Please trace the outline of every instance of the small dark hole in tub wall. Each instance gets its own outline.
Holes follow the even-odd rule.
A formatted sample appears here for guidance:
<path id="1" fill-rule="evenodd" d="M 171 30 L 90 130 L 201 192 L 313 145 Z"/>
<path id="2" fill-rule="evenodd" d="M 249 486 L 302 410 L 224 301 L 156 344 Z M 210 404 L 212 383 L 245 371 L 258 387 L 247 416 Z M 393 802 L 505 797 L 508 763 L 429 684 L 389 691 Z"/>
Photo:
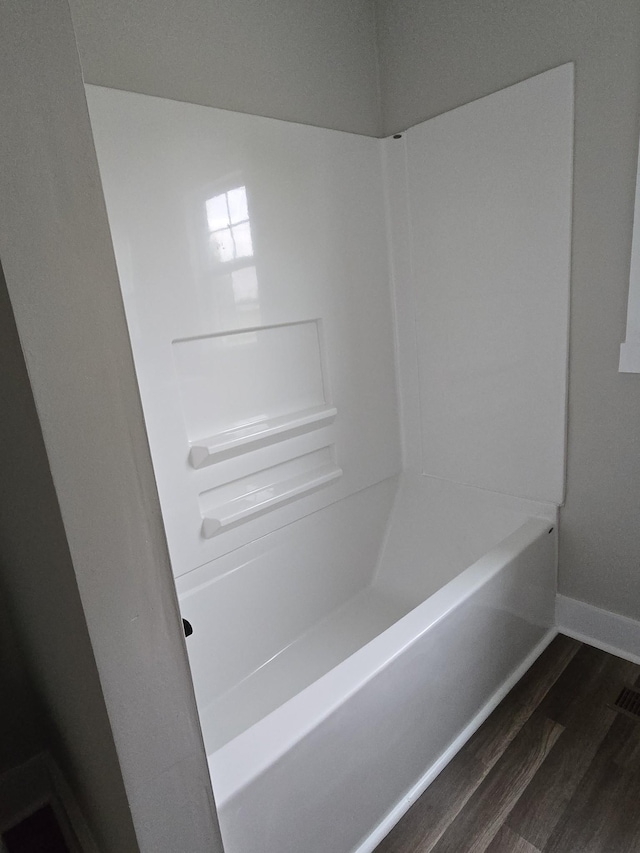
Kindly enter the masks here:
<path id="1" fill-rule="evenodd" d="M 550 535 L 553 531 L 554 529 L 555 528 L 551 527 L 548 532 Z"/>
<path id="2" fill-rule="evenodd" d="M 185 637 L 189 637 L 193 632 L 193 630 L 192 626 L 189 621 L 183 618 L 182 620 Z"/>
<path id="3" fill-rule="evenodd" d="M 393 137 L 395 139 L 400 139 L 402 138 L 402 134 L 394 134 Z"/>

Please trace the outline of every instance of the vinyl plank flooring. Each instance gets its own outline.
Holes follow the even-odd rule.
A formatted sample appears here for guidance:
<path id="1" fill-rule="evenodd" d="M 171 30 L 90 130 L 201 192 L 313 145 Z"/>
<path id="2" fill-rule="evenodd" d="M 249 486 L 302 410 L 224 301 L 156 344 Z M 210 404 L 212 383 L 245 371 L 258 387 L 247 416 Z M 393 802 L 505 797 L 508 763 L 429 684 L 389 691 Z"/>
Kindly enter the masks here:
<path id="1" fill-rule="evenodd" d="M 621 679 L 634 677 L 635 665 L 594 648 L 584 645 L 575 656 L 557 682 L 540 703 L 540 709 L 545 715 L 566 726 L 575 725 L 576 720 L 590 715 L 593 695 L 597 693 L 601 694 L 607 691 L 614 693 L 617 685 Z"/>
<path id="2" fill-rule="evenodd" d="M 487 773 L 487 768 L 471 755 L 461 751 L 446 768 L 446 772 L 437 777 L 427 790 L 412 807 L 398 824 L 376 849 L 376 853 L 420 853 L 431 850 L 479 786 Z"/>
<path id="3" fill-rule="evenodd" d="M 566 730 L 563 738 L 562 749 L 553 750 L 543 765 L 527 787 L 507 819 L 506 824 L 538 849 L 542 850 L 564 813 L 571 799 L 581 782 L 607 730 L 590 743 Z"/>
<path id="4" fill-rule="evenodd" d="M 545 697 L 550 689 L 554 686 L 578 653 L 585 647 L 581 642 L 563 635 L 557 635 L 554 639 L 512 689 L 504 701 L 510 700 L 530 704 L 535 708 Z"/>
<path id="5" fill-rule="evenodd" d="M 433 849 L 437 853 L 484 853 L 521 795 L 564 730 L 562 725 L 536 712 L 522 729 L 507 750 Z"/>
<path id="6" fill-rule="evenodd" d="M 640 826 L 640 810 L 636 807 L 640 796 L 640 774 L 630 774 L 620 770 L 614 760 L 637 725 L 634 721 L 618 715 L 601 744 L 543 851 L 543 853 L 564 853 L 575 850 L 581 853 L 635 853 L 638 847 L 627 847 L 627 838 L 633 838 Z M 630 798 L 634 801 L 633 809 L 623 809 L 621 804 Z"/>
<path id="7" fill-rule="evenodd" d="M 588 769 L 616 717 L 616 713 L 609 706 L 618 685 L 633 675 L 634 665 L 613 656 L 605 656 L 602 652 L 584 647 L 564 673 L 564 677 L 540 705 L 540 710 L 565 725 L 566 729 L 560 748 L 552 752 L 510 814 L 507 822 L 512 829 L 538 848 L 543 849 Z"/>
<path id="8" fill-rule="evenodd" d="M 636 764 L 632 773 L 625 774 L 626 777 L 621 787 L 620 797 L 616 805 L 614 814 L 607 822 L 609 829 L 607 841 L 607 850 L 615 850 L 616 848 L 624 853 L 640 850 L 640 772 Z"/>
<path id="9" fill-rule="evenodd" d="M 543 653 L 523 677 L 469 741 L 465 748 L 477 757 L 490 768 L 494 765 L 531 715 L 545 698 L 562 673 L 571 665 L 582 645 L 577 641 L 560 635 Z"/>
<path id="10" fill-rule="evenodd" d="M 376 853 L 531 853 L 640 853 L 640 723 L 616 712 L 611 707 L 623 683 L 640 685 L 640 667 L 565 637 L 558 637 L 377 849 Z"/>
<path id="11" fill-rule="evenodd" d="M 541 853 L 541 851 L 537 848 L 511 830 L 508 826 L 503 825 L 500 829 L 492 842 L 487 848 L 486 853 Z"/>
<path id="12" fill-rule="evenodd" d="M 421 853 L 432 850 L 448 827 L 462 810 L 491 769 L 500 758 L 528 719 L 581 647 L 579 642 L 560 635 L 544 652 L 493 713 L 440 775 L 434 781 L 398 824 L 376 849 L 376 853 Z"/>
<path id="13" fill-rule="evenodd" d="M 636 725 L 630 732 L 629 737 L 613 760 L 617 765 L 626 770 L 633 771 L 640 770 L 640 725 Z M 640 688 L 640 666 L 635 667 L 637 675 L 636 679 L 631 674 L 626 680 L 625 686 L 632 685 L 637 689 Z M 638 848 L 640 851 L 640 844 Z"/>

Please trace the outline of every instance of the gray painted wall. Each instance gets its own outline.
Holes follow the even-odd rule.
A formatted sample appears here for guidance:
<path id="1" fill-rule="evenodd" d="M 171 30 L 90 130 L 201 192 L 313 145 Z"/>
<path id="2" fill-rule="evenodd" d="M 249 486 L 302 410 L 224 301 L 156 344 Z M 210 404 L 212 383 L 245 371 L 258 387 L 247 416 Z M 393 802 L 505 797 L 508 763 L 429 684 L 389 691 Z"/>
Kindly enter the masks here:
<path id="1" fill-rule="evenodd" d="M 620 343 L 624 338 L 640 113 L 640 4 L 635 0 L 534 0 L 524 3 L 509 0 L 378 0 L 377 6 L 384 128 L 387 135 L 572 59 L 576 64 L 576 115 L 567 500 L 561 519 L 560 587 L 561 593 L 640 620 L 640 376 L 617 373 Z"/>
<path id="2" fill-rule="evenodd" d="M 15 407 L 15 416 L 2 420 L 9 475 L 2 500 L 14 605 L 42 699 L 56 725 L 60 743 L 76 773 L 71 780 L 104 853 L 177 853 L 215 853 L 222 849 L 146 436 L 70 14 L 66 0 L 0 0 L 0 198 L 0 256 L 42 433 L 42 445 L 16 338 L 8 351 L 14 365 L 1 374 L 9 384 L 6 408 Z"/>
<path id="3" fill-rule="evenodd" d="M 2 270 L 0 269 L 0 442 L 0 574 L 7 605 L 11 607 L 16 636 L 5 638 L 11 643 L 2 646 L 1 660 L 3 687 L 12 683 L 13 721 L 7 706 L 2 714 L 2 743 L 15 739 L 12 747 L 7 743 L 3 749 L 30 750 L 30 755 L 15 756 L 6 766 L 15 766 L 45 747 L 50 748 L 73 791 L 101 851 L 137 851 L 132 822 L 106 709 L 36 410 Z M 37 717 L 35 693 L 41 700 L 42 715 Z M 0 634 L 6 635 L 9 625 L 3 622 Z M 8 697 L 0 693 L 0 701 L 4 706 Z M 25 656 L 19 654 L 17 636 Z"/>
<path id="4" fill-rule="evenodd" d="M 15 622 L 8 608 L 6 585 L 4 581 L 2 529 L 2 515 L 0 515 L 0 734 L 0 777 L 5 770 L 18 766 L 44 749 L 48 743 L 45 724 L 27 667 L 26 660 L 18 644 Z M 0 361 L 5 364 L 3 349 L 4 339 L 0 337 Z M 0 406 L 4 400 L 2 375 L 0 373 Z M 0 336 L 3 322 L 0 314 Z M 3 437 L 0 426 L 0 442 Z M 0 445 L 0 466 L 2 449 Z M 2 406 L 3 413 L 8 411 Z"/>
<path id="5" fill-rule="evenodd" d="M 374 10 L 371 0 L 230 0 L 214 1 L 194 0 L 70 0 L 85 80 L 89 83 L 370 135 L 378 135 L 380 129 Z"/>

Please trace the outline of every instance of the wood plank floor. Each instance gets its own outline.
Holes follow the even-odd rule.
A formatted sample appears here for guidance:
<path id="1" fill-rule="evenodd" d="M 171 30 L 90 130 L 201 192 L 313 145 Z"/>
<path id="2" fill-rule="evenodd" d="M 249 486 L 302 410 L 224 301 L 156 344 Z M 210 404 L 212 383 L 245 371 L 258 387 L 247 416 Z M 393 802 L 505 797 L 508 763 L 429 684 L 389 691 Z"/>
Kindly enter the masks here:
<path id="1" fill-rule="evenodd" d="M 640 723 L 609 708 L 625 683 L 640 686 L 640 667 L 563 636 L 559 635 L 500 705 L 379 846 L 375 853 L 558 853 L 640 853 Z"/>

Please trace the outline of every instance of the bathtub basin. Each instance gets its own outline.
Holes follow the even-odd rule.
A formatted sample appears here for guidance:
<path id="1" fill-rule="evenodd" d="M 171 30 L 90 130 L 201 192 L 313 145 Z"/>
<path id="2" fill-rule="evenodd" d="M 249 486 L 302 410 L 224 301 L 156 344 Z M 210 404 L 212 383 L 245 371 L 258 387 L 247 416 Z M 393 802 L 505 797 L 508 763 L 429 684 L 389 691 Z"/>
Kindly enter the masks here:
<path id="1" fill-rule="evenodd" d="M 274 654 L 264 639 L 266 659 L 258 666 L 244 636 L 252 631 L 237 592 L 225 597 L 225 577 L 231 582 L 238 569 L 220 570 L 208 581 L 207 569 L 178 581 L 183 615 L 195 623 L 188 647 L 226 853 L 370 853 L 553 638 L 557 540 L 556 508 L 407 473 L 356 496 L 348 506 L 333 505 L 305 522 L 316 526 L 318 542 L 325 542 L 328 561 L 333 565 L 332 548 L 340 548 L 347 533 L 333 532 L 342 522 L 372 565 L 337 603 Z M 243 659 L 254 658 L 250 668 L 234 681 L 232 664 L 214 676 L 209 667 L 225 643 L 240 642 Z M 237 614 L 235 630 L 227 625 L 225 638 L 211 612 L 212 595 L 222 610 Z M 269 578 L 269 565 L 259 562 L 256 577 Z M 307 555 L 310 562 L 324 558 L 320 545 Z"/>

